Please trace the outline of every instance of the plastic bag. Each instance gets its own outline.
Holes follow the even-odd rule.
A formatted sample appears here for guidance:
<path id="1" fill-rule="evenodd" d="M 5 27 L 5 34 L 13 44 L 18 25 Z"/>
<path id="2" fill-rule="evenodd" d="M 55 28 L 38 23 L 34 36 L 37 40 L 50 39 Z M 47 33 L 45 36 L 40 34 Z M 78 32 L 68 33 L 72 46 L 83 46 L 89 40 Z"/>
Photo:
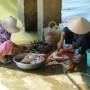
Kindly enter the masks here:
<path id="1" fill-rule="evenodd" d="M 57 45 L 58 41 L 59 42 L 61 35 L 60 31 L 58 31 L 58 27 L 59 28 L 56 24 L 56 23 L 51 21 L 48 25 L 48 27 L 44 29 L 44 38 L 46 42 L 50 44 Z"/>

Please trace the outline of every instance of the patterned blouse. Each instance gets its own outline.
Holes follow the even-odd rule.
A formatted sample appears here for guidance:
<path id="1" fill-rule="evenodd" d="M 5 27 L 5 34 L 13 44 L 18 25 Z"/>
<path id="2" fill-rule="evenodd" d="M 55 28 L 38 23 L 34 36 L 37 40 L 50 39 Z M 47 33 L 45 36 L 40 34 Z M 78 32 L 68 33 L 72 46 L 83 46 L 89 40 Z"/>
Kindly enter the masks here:
<path id="1" fill-rule="evenodd" d="M 10 40 L 11 34 L 5 30 L 2 26 L 2 24 L 0 24 L 0 44 L 1 44 L 6 41 L 9 40 Z"/>

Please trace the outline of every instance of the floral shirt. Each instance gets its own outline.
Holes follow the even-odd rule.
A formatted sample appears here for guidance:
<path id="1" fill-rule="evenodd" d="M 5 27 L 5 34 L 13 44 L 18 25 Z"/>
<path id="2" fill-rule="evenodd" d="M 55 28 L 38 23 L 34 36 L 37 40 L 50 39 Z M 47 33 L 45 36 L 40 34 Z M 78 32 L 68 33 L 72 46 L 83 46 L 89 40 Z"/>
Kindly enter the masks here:
<path id="1" fill-rule="evenodd" d="M 2 26 L 2 24 L 0 24 L 0 44 L 1 44 L 6 41 L 9 40 L 10 40 L 11 34 L 6 31 L 5 30 Z"/>

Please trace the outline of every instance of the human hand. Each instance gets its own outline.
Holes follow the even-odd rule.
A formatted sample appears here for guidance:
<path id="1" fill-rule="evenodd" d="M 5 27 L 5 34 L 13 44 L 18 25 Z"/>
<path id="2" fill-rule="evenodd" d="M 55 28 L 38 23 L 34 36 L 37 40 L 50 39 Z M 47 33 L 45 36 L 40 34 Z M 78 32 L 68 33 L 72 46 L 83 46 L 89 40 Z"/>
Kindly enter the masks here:
<path id="1" fill-rule="evenodd" d="M 59 41 L 57 45 L 58 49 L 58 50 L 62 47 L 63 43 L 62 39 L 61 41 Z"/>
<path id="2" fill-rule="evenodd" d="M 66 50 L 61 48 L 58 52 L 60 54 L 61 54 Z"/>

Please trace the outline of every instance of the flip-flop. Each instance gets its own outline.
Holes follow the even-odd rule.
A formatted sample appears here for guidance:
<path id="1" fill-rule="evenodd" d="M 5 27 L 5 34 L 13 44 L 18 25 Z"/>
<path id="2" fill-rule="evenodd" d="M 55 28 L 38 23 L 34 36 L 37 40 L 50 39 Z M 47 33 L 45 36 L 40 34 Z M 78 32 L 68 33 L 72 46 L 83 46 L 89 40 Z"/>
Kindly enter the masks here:
<path id="1" fill-rule="evenodd" d="M 12 62 L 10 60 L 2 59 L 1 61 L 0 59 L 0 64 L 10 64 Z"/>
<path id="2" fill-rule="evenodd" d="M 74 71 L 74 70 L 76 66 L 76 64 L 75 64 L 71 61 L 67 61 L 64 63 L 64 67 L 69 71 Z"/>

